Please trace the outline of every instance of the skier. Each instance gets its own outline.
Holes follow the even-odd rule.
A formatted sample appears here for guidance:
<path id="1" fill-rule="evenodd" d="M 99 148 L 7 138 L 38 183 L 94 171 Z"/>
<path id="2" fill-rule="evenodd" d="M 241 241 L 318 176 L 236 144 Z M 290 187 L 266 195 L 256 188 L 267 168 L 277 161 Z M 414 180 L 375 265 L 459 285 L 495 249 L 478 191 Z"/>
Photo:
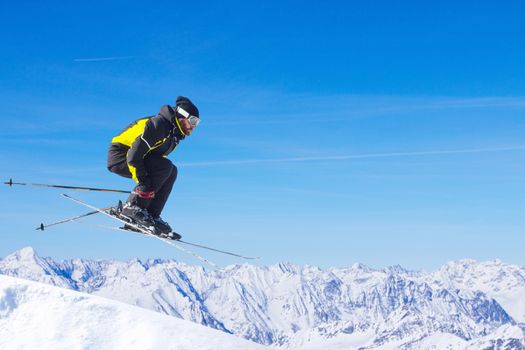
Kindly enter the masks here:
<path id="1" fill-rule="evenodd" d="M 180 235 L 173 232 L 169 224 L 160 217 L 161 213 L 168 198 L 177 177 L 177 167 L 165 157 L 171 153 L 184 138 L 190 135 L 200 121 L 199 110 L 187 97 L 179 96 L 176 100 L 176 106 L 164 105 L 156 116 L 146 117 L 136 120 L 118 135 L 113 138 L 109 149 L 107 166 L 108 170 L 124 177 L 133 178 L 137 183 L 127 201 L 123 206 L 120 214 L 135 223 L 148 228 L 155 234 L 172 238 L 180 239 Z"/>

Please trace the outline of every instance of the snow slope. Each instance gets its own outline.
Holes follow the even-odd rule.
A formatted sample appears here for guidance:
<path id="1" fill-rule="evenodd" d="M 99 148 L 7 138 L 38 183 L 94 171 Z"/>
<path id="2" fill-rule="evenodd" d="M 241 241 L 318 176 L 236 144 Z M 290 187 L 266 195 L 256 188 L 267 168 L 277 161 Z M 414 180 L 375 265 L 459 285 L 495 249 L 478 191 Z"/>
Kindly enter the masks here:
<path id="1" fill-rule="evenodd" d="M 213 271 L 171 260 L 150 259 L 145 262 L 135 259 L 126 262 L 109 260 L 98 261 L 78 259 L 57 262 L 50 258 L 39 257 L 29 246 L 0 260 L 0 274 L 29 279 L 108 298 L 200 324 L 262 344 L 291 349 L 423 349 L 434 348 L 441 349 L 490 348 L 497 345 L 499 349 L 525 349 L 525 267 L 505 264 L 498 261 L 480 262 L 469 260 L 451 262 L 434 272 L 408 271 L 398 266 L 375 270 L 358 263 L 346 268 L 321 269 L 314 266 L 300 266 L 284 263 L 268 266 L 236 265 Z"/>
<path id="2" fill-rule="evenodd" d="M 104 298 L 11 277 L 0 275 L 0 349 L 148 349 L 201 350 L 263 349 L 265 347 L 207 327 L 162 314 Z"/>

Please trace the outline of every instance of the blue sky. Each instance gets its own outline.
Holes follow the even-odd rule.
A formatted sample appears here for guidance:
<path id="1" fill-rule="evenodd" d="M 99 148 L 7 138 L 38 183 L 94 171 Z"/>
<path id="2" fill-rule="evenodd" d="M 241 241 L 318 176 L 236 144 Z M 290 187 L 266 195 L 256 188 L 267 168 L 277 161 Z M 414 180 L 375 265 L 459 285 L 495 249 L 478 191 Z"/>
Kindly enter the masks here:
<path id="1" fill-rule="evenodd" d="M 259 265 L 285 261 L 329 267 L 361 262 L 376 267 L 398 264 L 415 269 L 434 269 L 449 260 L 467 258 L 525 264 L 522 248 L 525 244 L 525 65 L 525 5 L 520 1 L 424 4 L 420 2 L 252 2 L 232 1 L 210 2 L 65 2 L 4 3 L 1 18 L 0 102 L 2 118 L 0 158 L 2 180 L 130 189 L 134 184 L 105 170 L 106 154 L 111 138 L 135 118 L 156 113 L 162 104 L 173 104 L 177 95 L 189 96 L 201 110 L 202 124 L 169 158 L 179 167 L 179 178 L 163 215 L 187 240 L 264 257 Z M 197 263 L 191 258 L 151 239 L 74 223 L 41 232 L 33 229 L 41 222 L 48 222 L 85 212 L 83 208 L 60 197 L 61 190 L 1 186 L 1 257 L 25 246 L 33 246 L 42 256 L 117 259 L 164 257 Z M 109 193 L 68 192 L 95 205 L 106 206 L 124 197 Z M 233 258 L 202 252 L 222 265 L 240 262 Z M 93 217 L 88 224 L 108 224 L 112 221 Z"/>

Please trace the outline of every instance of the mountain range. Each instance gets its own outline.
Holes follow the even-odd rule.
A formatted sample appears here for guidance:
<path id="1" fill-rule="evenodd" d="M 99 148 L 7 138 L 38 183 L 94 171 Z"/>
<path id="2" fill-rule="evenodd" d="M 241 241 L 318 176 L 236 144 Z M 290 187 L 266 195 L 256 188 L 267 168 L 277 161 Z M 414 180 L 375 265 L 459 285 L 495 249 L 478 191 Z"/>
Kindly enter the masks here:
<path id="1" fill-rule="evenodd" d="M 313 266 L 300 266 L 282 262 L 271 266 L 235 265 L 212 271 L 173 260 L 152 259 L 145 261 L 135 259 L 127 261 L 73 259 L 58 262 L 48 257 L 41 257 L 29 246 L 0 260 L 0 274 L 31 280 L 115 300 L 193 322 L 261 344 L 283 349 L 426 349 L 434 347 L 440 349 L 525 349 L 525 267 L 506 264 L 498 260 L 483 262 L 468 260 L 450 262 L 433 272 L 411 271 L 395 266 L 377 270 L 357 263 L 349 267 L 324 269 Z"/>

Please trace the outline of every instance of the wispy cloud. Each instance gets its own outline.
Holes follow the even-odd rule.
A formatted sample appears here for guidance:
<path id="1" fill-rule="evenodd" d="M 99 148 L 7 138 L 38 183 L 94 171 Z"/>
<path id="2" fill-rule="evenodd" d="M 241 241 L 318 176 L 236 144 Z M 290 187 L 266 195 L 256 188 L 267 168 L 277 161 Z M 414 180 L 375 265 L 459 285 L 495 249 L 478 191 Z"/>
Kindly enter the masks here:
<path id="1" fill-rule="evenodd" d="M 409 113 L 417 113 L 456 110 L 467 112 L 473 112 L 488 108 L 501 110 L 510 109 L 525 109 L 525 97 L 491 97 L 469 98 L 437 97 L 398 97 L 345 95 L 323 96 L 292 95 L 277 95 L 272 98 L 277 101 L 266 105 L 262 104 L 259 110 L 251 110 L 243 111 L 242 106 L 236 105 L 236 111 L 233 115 L 223 112 L 215 113 L 207 124 L 220 126 L 276 124 L 323 121 L 324 122 L 344 122 L 373 117 L 397 116 Z M 286 106 L 286 110 L 274 109 L 274 105 Z M 496 118 L 500 116 L 493 113 Z M 273 108 L 268 110 L 268 105 Z"/>
<path id="2" fill-rule="evenodd" d="M 133 58 L 135 56 L 113 56 L 111 57 L 107 57 L 87 58 L 78 58 L 72 60 L 75 62 L 93 62 L 108 61 L 125 60 Z"/>
<path id="3" fill-rule="evenodd" d="M 21 144 L 28 145 L 56 145 L 60 146 L 69 145 L 86 145 L 93 144 L 97 141 L 93 141 L 82 139 L 75 139 L 55 138 L 37 137 L 27 138 L 23 138 L 17 137 L 19 138 L 3 138 L 0 140 L 0 144 L 12 144 L 23 145 Z"/>
<path id="4" fill-rule="evenodd" d="M 354 159 L 381 158 L 419 156 L 443 155 L 452 154 L 480 153 L 525 150 L 525 145 L 520 146 L 514 146 L 491 148 L 477 148 L 471 149 L 449 150 L 420 151 L 408 152 L 373 153 L 365 154 L 343 155 L 324 156 L 302 157 L 272 158 L 227 160 L 192 162 L 188 162 L 180 163 L 180 165 L 191 167 L 206 166 L 235 165 L 269 163 L 305 162 L 314 161 L 340 161 Z"/>

